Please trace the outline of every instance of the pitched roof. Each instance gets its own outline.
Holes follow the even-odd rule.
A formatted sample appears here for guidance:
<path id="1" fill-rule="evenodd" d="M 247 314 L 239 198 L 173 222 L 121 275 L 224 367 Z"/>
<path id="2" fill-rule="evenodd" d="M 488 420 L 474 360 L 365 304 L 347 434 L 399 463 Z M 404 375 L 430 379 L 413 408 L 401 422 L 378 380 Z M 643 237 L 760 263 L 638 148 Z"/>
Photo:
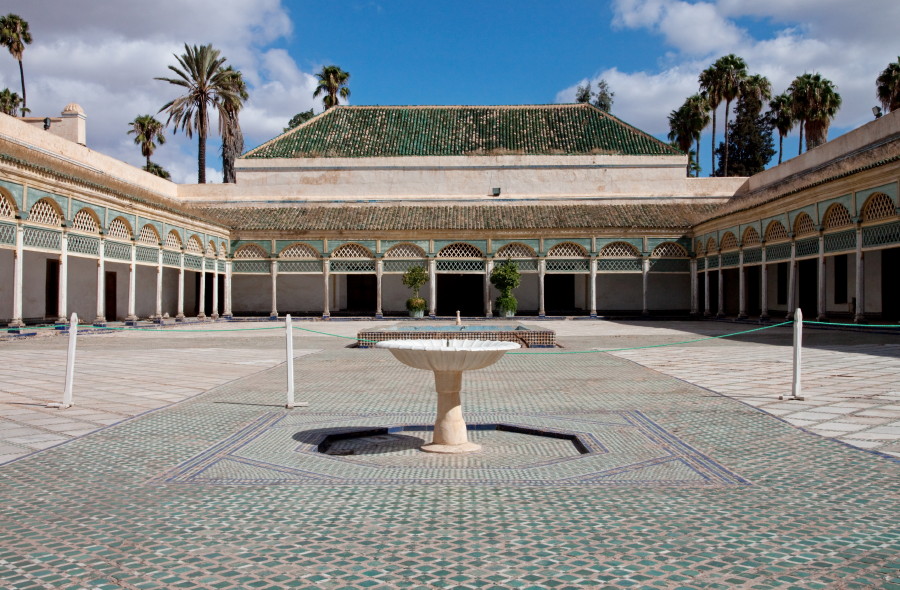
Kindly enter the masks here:
<path id="1" fill-rule="evenodd" d="M 667 144 L 588 104 L 561 105 L 485 106 L 340 106 L 330 109 L 301 125 L 246 153 L 243 158 L 375 157 L 418 156 L 504 155 L 513 154 L 542 155 L 560 154 L 677 155 L 681 153 Z"/>
<path id="2" fill-rule="evenodd" d="M 436 230 L 530 230 L 551 229 L 555 231 L 612 228 L 662 229 L 684 231 L 690 227 L 692 218 L 711 214 L 720 205 L 713 203 L 657 203 L 653 204 L 552 204 L 533 205 L 503 204 L 478 205 L 398 205 L 310 206 L 306 205 L 275 207 L 210 206 L 195 208 L 196 213 L 218 221 L 237 231 L 290 231 L 335 232 L 358 231 L 362 232 Z"/>

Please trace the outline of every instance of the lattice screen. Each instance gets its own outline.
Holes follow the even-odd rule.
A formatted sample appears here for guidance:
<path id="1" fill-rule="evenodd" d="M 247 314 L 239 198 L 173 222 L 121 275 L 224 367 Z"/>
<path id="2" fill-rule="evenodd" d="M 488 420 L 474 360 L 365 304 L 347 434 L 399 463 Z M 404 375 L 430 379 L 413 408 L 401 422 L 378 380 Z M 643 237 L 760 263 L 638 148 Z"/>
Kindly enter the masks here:
<path id="1" fill-rule="evenodd" d="M 131 245 L 115 242 L 108 241 L 105 245 L 104 250 L 104 254 L 105 258 L 108 258 L 122 260 L 131 260 Z"/>
<path id="2" fill-rule="evenodd" d="M 735 236 L 732 232 L 726 232 L 721 240 L 721 250 L 732 250 L 738 248 L 738 244 L 737 240 Z"/>
<path id="3" fill-rule="evenodd" d="M 711 238 L 708 239 L 706 247 L 706 252 L 708 256 L 710 254 L 716 251 L 716 243 L 715 239 L 711 237 Z"/>
<path id="4" fill-rule="evenodd" d="M 695 240 L 695 251 L 698 256 L 703 256 L 705 253 L 704 243 L 699 238 Z"/>
<path id="5" fill-rule="evenodd" d="M 61 243 L 61 233 L 57 231 L 44 230 L 30 227 L 25 227 L 23 237 L 25 246 L 58 250 Z"/>
<path id="6" fill-rule="evenodd" d="M 684 258 L 688 257 L 687 251 L 679 244 L 671 242 L 666 242 L 657 246 L 652 253 L 652 257 L 663 258 Z"/>
<path id="7" fill-rule="evenodd" d="M 203 251 L 202 245 L 199 239 L 195 234 L 189 238 L 185 247 L 185 251 L 189 253 L 202 255 Z"/>
<path id="8" fill-rule="evenodd" d="M 570 242 L 565 242 L 555 246 L 549 250 L 547 256 L 550 257 L 585 257 L 588 255 L 586 250 L 580 245 Z"/>
<path id="9" fill-rule="evenodd" d="M 155 228 L 152 225 L 148 224 L 143 226 L 139 234 L 137 241 L 139 244 L 154 245 L 159 245 L 159 236 Z"/>
<path id="10" fill-rule="evenodd" d="M 746 247 L 752 246 L 756 246 L 760 244 L 760 237 L 758 232 L 752 227 L 748 227 L 745 231 L 743 237 L 743 246 Z"/>
<path id="11" fill-rule="evenodd" d="M 240 247 L 234 254 L 234 259 L 253 259 L 268 258 L 267 253 L 260 247 L 254 244 L 251 244 Z"/>
<path id="12" fill-rule="evenodd" d="M 531 258 L 536 257 L 536 253 L 532 248 L 525 244 L 519 243 L 512 243 L 504 246 L 497 251 L 496 258 Z"/>
<path id="13" fill-rule="evenodd" d="M 344 244 L 333 251 L 332 258 L 373 258 L 372 252 L 360 244 Z"/>
<path id="14" fill-rule="evenodd" d="M 0 194 L 0 218 L 14 218 L 15 214 L 15 208 L 8 198 Z"/>
<path id="15" fill-rule="evenodd" d="M 816 233 L 816 229 L 812 219 L 807 213 L 801 213 L 795 221 L 795 236 L 802 236 Z"/>
<path id="16" fill-rule="evenodd" d="M 224 258 L 226 256 L 227 252 L 226 246 L 224 242 L 223 241 L 220 245 L 219 250 L 219 256 Z"/>
<path id="17" fill-rule="evenodd" d="M 825 252 L 847 251 L 855 249 L 857 240 L 855 230 L 844 231 L 827 234 L 824 235 L 825 240 Z"/>
<path id="18" fill-rule="evenodd" d="M 426 257 L 425 251 L 417 245 L 408 243 L 402 243 L 392 246 L 385 254 L 385 258 L 412 258 L 417 259 Z"/>
<path id="19" fill-rule="evenodd" d="M 181 239 L 179 235 L 175 230 L 171 230 L 167 235 L 164 246 L 165 248 L 174 249 L 181 249 Z"/>
<path id="20" fill-rule="evenodd" d="M 136 249 L 136 260 L 141 262 L 158 263 L 158 251 L 154 248 L 150 248 L 138 246 Z"/>
<path id="21" fill-rule="evenodd" d="M 630 244 L 625 242 L 613 242 L 605 246 L 600 250 L 599 255 L 602 257 L 627 257 L 631 258 L 640 256 L 640 253 L 637 248 Z"/>
<path id="22" fill-rule="evenodd" d="M 108 237 L 116 239 L 127 240 L 131 240 L 132 234 L 129 224 L 123 218 L 117 217 L 110 223 L 108 231 Z"/>
<path id="23" fill-rule="evenodd" d="M 278 258 L 287 259 L 310 259 L 319 258 L 319 253 L 311 246 L 304 244 L 293 244 L 282 250 Z"/>
<path id="24" fill-rule="evenodd" d="M 210 241 L 207 246 L 205 253 L 205 256 L 211 258 L 215 258 L 216 256 L 216 249 L 215 245 L 213 241 Z"/>
<path id="25" fill-rule="evenodd" d="M 766 227 L 765 237 L 766 241 L 769 242 L 788 240 L 788 235 L 784 225 L 777 221 L 773 221 Z"/>
<path id="26" fill-rule="evenodd" d="M 483 253 L 477 248 L 469 244 L 461 243 L 453 243 L 441 249 L 437 256 L 439 258 L 479 258 L 483 257 Z"/>
<path id="27" fill-rule="evenodd" d="M 53 226 L 57 227 L 61 225 L 61 218 L 55 207 L 49 202 L 45 200 L 41 200 L 33 205 L 29 213 L 29 222 Z"/>
<path id="28" fill-rule="evenodd" d="M 892 199 L 887 195 L 883 193 L 874 193 L 868 198 L 863 207 L 862 212 L 862 219 L 864 222 L 877 220 L 895 216 L 895 208 Z"/>
<path id="29" fill-rule="evenodd" d="M 75 216 L 72 223 L 72 229 L 76 231 L 95 234 L 99 233 L 99 228 L 96 220 L 93 215 L 83 208 Z"/>
<path id="30" fill-rule="evenodd" d="M 849 226 L 853 223 L 849 212 L 847 208 L 840 204 L 833 204 L 826 212 L 824 218 L 824 227 L 827 229 L 831 229 Z"/>

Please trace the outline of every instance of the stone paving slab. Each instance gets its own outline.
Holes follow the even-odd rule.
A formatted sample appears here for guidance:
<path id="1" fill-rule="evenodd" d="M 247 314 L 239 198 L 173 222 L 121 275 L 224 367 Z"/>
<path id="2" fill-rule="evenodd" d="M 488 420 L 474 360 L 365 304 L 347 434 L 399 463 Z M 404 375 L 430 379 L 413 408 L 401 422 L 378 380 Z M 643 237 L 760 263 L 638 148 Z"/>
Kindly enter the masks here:
<path id="1" fill-rule="evenodd" d="M 465 374 L 463 395 L 467 415 L 567 421 L 569 429 L 590 415 L 629 416 L 639 412 L 670 436 L 670 444 L 686 445 L 746 481 L 745 485 L 684 487 L 649 477 L 622 485 L 536 485 L 517 477 L 505 479 L 504 461 L 487 459 L 480 473 L 495 485 L 349 481 L 338 484 L 231 482 L 185 485 L 164 478 L 193 459 L 206 455 L 271 415 L 296 435 L 309 430 L 303 423 L 319 420 L 328 428 L 345 417 L 363 412 L 365 423 L 409 421 L 434 412 L 431 374 L 398 365 L 386 350 L 353 350 L 310 337 L 321 352 L 295 359 L 299 395 L 310 407 L 283 411 L 283 367 L 260 370 L 160 411 L 147 414 L 0 467 L 0 587 L 19 588 L 574 588 L 602 586 L 644 588 L 891 588 L 900 586 L 900 462 L 805 432 L 753 407 L 625 359 L 605 354 L 508 356 L 490 368 Z M 284 457 L 306 466 L 291 434 L 291 447 L 264 440 L 251 458 L 278 466 Z M 609 341 L 579 325 L 567 339 L 574 346 L 606 346 Z M 362 467 L 389 478 L 394 468 L 386 454 L 377 463 Z M 567 477 L 565 462 L 544 467 L 549 476 Z M 740 344 L 720 345 L 719 358 L 733 358 Z M 451 457 L 446 464 L 422 468 L 424 473 L 455 468 Z M 637 337 L 651 328 L 641 327 L 621 338 Z M 415 455 L 402 448 L 402 462 Z M 645 452 L 624 447 L 623 455 Z"/>

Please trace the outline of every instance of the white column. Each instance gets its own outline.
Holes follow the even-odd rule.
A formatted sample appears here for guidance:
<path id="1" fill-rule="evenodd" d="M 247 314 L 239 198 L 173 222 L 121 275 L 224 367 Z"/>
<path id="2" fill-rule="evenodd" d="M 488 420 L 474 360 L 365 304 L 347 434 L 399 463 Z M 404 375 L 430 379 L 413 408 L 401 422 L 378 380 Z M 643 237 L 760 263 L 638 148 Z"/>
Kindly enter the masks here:
<path id="1" fill-rule="evenodd" d="M 856 262 L 856 307 L 855 311 L 854 322 L 862 324 L 865 320 L 865 270 L 864 265 L 865 261 L 862 249 L 863 241 L 862 229 L 857 227 Z"/>
<path id="2" fill-rule="evenodd" d="M 824 321 L 826 318 L 826 272 L 824 235 L 819 235 L 819 254 L 817 280 L 817 321 Z"/>
<path id="3" fill-rule="evenodd" d="M 698 263 L 696 257 L 689 260 L 690 270 L 690 279 L 691 297 L 690 312 L 691 316 L 696 316 L 699 312 L 699 304 L 698 297 L 699 299 L 698 286 Z"/>
<path id="4" fill-rule="evenodd" d="M 215 320 L 219 318 L 218 295 L 218 275 L 219 277 L 218 264 L 219 260 L 217 258 L 213 260 L 213 266 L 212 301 L 211 318 Z"/>
<path id="5" fill-rule="evenodd" d="M 131 256 L 129 268 L 128 312 L 126 318 L 127 322 L 137 322 L 136 309 L 136 246 L 133 242 L 131 245 Z"/>
<path id="6" fill-rule="evenodd" d="M 711 315 L 710 288 L 710 284 L 709 255 L 705 258 L 704 281 L 704 315 L 707 317 Z"/>
<path id="7" fill-rule="evenodd" d="M 9 325 L 9 327 L 17 328 L 25 325 L 22 319 L 23 311 L 23 261 L 24 229 L 20 223 L 16 228 L 16 246 L 14 262 L 13 312 L 13 316 Z"/>
<path id="8" fill-rule="evenodd" d="M 743 319 L 747 318 L 746 301 L 746 292 L 744 258 L 744 251 L 742 247 L 739 252 L 739 264 L 738 268 L 739 272 L 739 306 L 738 319 Z"/>
<path id="9" fill-rule="evenodd" d="M 375 262 L 376 280 L 376 308 L 375 315 L 376 319 L 383 319 L 382 300 L 382 291 L 383 269 L 383 260 L 378 258 Z"/>
<path id="10" fill-rule="evenodd" d="M 326 319 L 330 317 L 330 260 L 323 258 L 323 319 Z"/>
<path id="11" fill-rule="evenodd" d="M 718 282 L 717 297 L 717 317 L 724 317 L 725 313 L 724 302 L 724 276 L 722 266 L 723 261 L 721 255 L 719 257 L 719 263 L 717 269 Z"/>
<path id="12" fill-rule="evenodd" d="M 200 277 L 198 293 L 198 319 L 205 319 L 206 316 L 205 311 L 205 295 L 206 257 L 202 256 L 200 259 Z"/>
<path id="13" fill-rule="evenodd" d="M 94 321 L 94 325 L 103 325 L 106 323 L 105 312 L 105 263 L 104 259 L 105 253 L 105 241 L 101 238 L 98 244 L 97 279 L 97 310 L 96 317 Z"/>
<path id="14" fill-rule="evenodd" d="M 224 317 L 231 319 L 233 317 L 232 306 L 232 262 L 226 259 L 225 266 L 224 297 Z"/>
<path id="15" fill-rule="evenodd" d="M 63 232 L 61 236 L 61 250 L 59 258 L 59 278 L 57 324 L 66 324 L 69 320 L 66 314 L 67 310 L 67 288 L 68 258 L 67 254 L 68 248 L 68 237 L 67 232 Z"/>
<path id="16" fill-rule="evenodd" d="M 271 263 L 271 306 L 270 319 L 277 319 L 278 315 L 277 308 L 277 285 L 278 263 L 275 259 Z"/>
<path id="17" fill-rule="evenodd" d="M 792 237 L 790 245 L 789 276 L 788 275 L 787 314 L 786 319 L 790 320 L 794 319 L 794 311 L 796 308 L 797 290 L 796 273 L 796 244 Z"/>
<path id="18" fill-rule="evenodd" d="M 596 284 L 597 276 L 597 259 L 593 256 L 589 262 L 589 268 L 590 270 L 589 279 L 590 317 L 597 317 L 597 288 Z"/>
<path id="19" fill-rule="evenodd" d="M 485 260 L 485 270 L 483 294 L 485 317 L 490 318 L 493 316 L 492 309 L 492 304 L 490 294 L 490 276 L 493 269 L 494 260 Z"/>
<path id="20" fill-rule="evenodd" d="M 769 318 L 768 309 L 768 273 L 766 247 L 764 243 L 761 246 L 761 266 L 760 295 L 760 305 L 761 309 L 760 314 L 760 320 L 766 320 Z"/>
<path id="21" fill-rule="evenodd" d="M 162 249 L 158 249 L 157 256 L 156 298 L 155 303 L 155 314 L 154 319 L 161 321 L 163 313 L 162 308 L 162 290 L 164 273 L 163 272 L 163 253 Z"/>
<path id="22" fill-rule="evenodd" d="M 432 258 L 428 260 L 429 284 L 429 316 L 434 317 L 436 313 L 437 287 L 436 282 L 436 260 Z"/>
<path id="23" fill-rule="evenodd" d="M 648 302 L 648 282 L 650 263 L 650 259 L 645 257 L 641 259 L 642 277 L 642 315 L 649 315 Z"/>
<path id="24" fill-rule="evenodd" d="M 538 260 L 539 297 L 539 317 L 545 317 L 545 284 L 546 264 L 546 260 L 542 258 Z"/>
<path id="25" fill-rule="evenodd" d="M 178 288 L 177 307 L 176 320 L 181 321 L 185 320 L 184 307 L 185 270 L 184 267 L 184 256 L 183 252 L 178 254 L 180 263 L 179 270 Z"/>

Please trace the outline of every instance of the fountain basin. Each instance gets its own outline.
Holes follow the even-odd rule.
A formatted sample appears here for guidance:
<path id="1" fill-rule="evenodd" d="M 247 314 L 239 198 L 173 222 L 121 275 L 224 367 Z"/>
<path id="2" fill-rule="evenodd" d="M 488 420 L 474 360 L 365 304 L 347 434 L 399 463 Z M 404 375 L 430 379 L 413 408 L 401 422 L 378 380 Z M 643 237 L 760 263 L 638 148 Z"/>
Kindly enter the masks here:
<path id="1" fill-rule="evenodd" d="M 477 340 L 514 342 L 529 348 L 551 348 L 556 346 L 555 332 L 549 329 L 516 323 L 493 323 L 460 325 L 434 324 L 421 324 L 417 322 L 401 322 L 389 326 L 359 331 L 357 337 L 357 346 L 361 348 L 373 348 L 377 342 L 396 340 Z"/>
<path id="2" fill-rule="evenodd" d="M 462 414 L 460 393 L 463 371 L 480 369 L 495 364 L 507 351 L 520 348 L 519 344 L 513 342 L 474 340 L 417 340 L 408 339 L 378 342 L 376 347 L 389 349 L 394 357 L 401 362 L 414 368 L 433 371 L 437 398 L 437 410 L 432 443 L 422 447 L 423 451 L 439 453 L 462 453 L 478 451 L 482 447 L 468 441 L 466 425 Z"/>

